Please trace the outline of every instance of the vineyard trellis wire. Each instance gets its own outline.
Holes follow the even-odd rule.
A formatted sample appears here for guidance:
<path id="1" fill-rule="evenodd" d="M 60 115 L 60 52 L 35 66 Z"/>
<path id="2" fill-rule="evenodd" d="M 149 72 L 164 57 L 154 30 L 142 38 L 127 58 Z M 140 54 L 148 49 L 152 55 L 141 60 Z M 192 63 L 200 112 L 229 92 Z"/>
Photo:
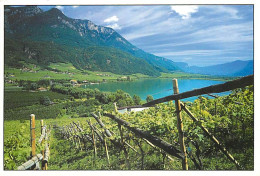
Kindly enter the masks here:
<path id="1" fill-rule="evenodd" d="M 89 127 L 91 128 L 91 134 L 86 134 L 83 129 L 80 125 L 74 122 L 69 125 L 65 127 L 60 127 L 60 131 L 63 137 L 70 140 L 75 144 L 78 149 L 82 150 L 82 141 L 84 146 L 86 141 L 90 141 L 93 145 L 94 155 L 95 157 L 97 153 L 97 146 L 105 147 L 108 164 L 110 166 L 108 150 L 106 143 L 106 139 L 110 140 L 112 144 L 116 147 L 124 151 L 125 158 L 125 162 L 128 168 L 131 169 L 128 156 L 128 151 L 124 148 L 128 147 L 137 153 L 140 154 L 140 153 L 124 140 L 124 136 L 122 134 L 122 130 L 121 126 L 125 127 L 132 132 L 138 137 L 142 139 L 146 142 L 151 146 L 158 150 L 170 159 L 173 160 L 172 156 L 182 160 L 183 164 L 182 166 L 183 170 L 188 170 L 188 166 L 185 160 L 186 156 L 186 152 L 189 154 L 185 148 L 185 146 L 181 146 L 181 150 L 169 143 L 140 129 L 133 127 L 130 123 L 119 118 L 112 114 L 104 113 L 103 115 L 108 117 L 112 119 L 118 123 L 118 128 L 120 132 L 120 140 L 119 142 L 111 137 L 113 132 L 106 128 L 106 126 L 102 123 L 101 119 L 101 115 L 98 116 L 92 113 L 92 115 L 103 130 L 99 130 L 95 124 L 91 124 L 88 120 Z M 186 92 L 180 93 L 176 90 L 174 95 L 172 95 L 154 100 L 143 105 L 139 105 L 138 107 L 150 107 L 160 103 L 167 102 L 175 100 L 177 109 L 175 113 L 180 115 L 181 111 L 185 111 L 195 124 L 199 126 L 203 131 L 217 146 L 227 157 L 228 159 L 236 165 L 237 169 L 244 169 L 225 148 L 220 143 L 215 136 L 212 135 L 205 127 L 200 124 L 198 119 L 191 113 L 183 103 L 178 100 L 182 99 L 205 94 L 218 93 L 232 90 L 238 88 L 242 88 L 254 84 L 254 78 L 252 74 L 248 76 L 221 84 L 211 86 Z M 179 142 L 185 140 L 183 136 L 179 138 Z M 181 129 L 181 123 L 178 123 L 178 128 Z M 175 83 L 174 89 L 178 88 Z M 179 134 L 183 133 L 180 129 Z M 96 143 L 100 140 L 100 144 Z M 118 109 L 115 109 L 116 114 Z M 141 151 L 141 155 L 143 155 L 142 150 Z M 180 122 L 182 121 L 180 118 Z M 143 160 L 142 163 L 143 166 Z"/>

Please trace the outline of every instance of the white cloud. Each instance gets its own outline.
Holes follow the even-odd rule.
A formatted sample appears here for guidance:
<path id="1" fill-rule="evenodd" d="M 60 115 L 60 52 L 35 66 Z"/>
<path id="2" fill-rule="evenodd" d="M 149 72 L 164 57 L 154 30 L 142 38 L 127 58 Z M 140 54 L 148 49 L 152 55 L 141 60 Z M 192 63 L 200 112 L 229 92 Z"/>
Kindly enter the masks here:
<path id="1" fill-rule="evenodd" d="M 207 9 L 208 12 L 206 13 L 211 14 L 219 14 L 217 15 L 221 14 L 226 15 L 224 14 L 228 15 L 227 18 L 240 19 L 242 18 L 239 15 L 239 14 L 238 10 L 232 7 L 228 6 L 218 5 L 214 6 L 210 5 L 205 5 L 207 6 L 201 6 L 201 8 Z"/>
<path id="2" fill-rule="evenodd" d="M 63 10 L 65 8 L 62 6 L 56 6 L 57 9 Z"/>
<path id="3" fill-rule="evenodd" d="M 171 37 L 167 37 L 167 40 L 171 39 L 170 43 L 172 43 L 176 38 L 177 37 L 182 37 L 177 33 L 183 33 L 195 30 L 192 28 L 194 28 L 193 24 L 195 24 L 201 20 L 200 18 L 193 18 L 188 21 L 186 20 L 182 20 L 179 18 L 172 18 L 172 17 L 165 20 L 159 20 L 162 18 L 160 18 L 154 22 L 152 19 L 150 22 L 150 24 L 148 23 L 138 26 L 138 30 L 135 29 L 121 34 L 128 40 L 132 40 L 144 37 L 156 35 L 163 35 L 170 34 L 174 35 L 174 39 Z M 164 36 L 163 38 L 157 38 L 157 42 L 164 39 L 165 40 Z M 125 27 L 124 24 L 123 27 Z"/>
<path id="4" fill-rule="evenodd" d="M 219 50 L 186 50 L 184 51 L 180 51 L 166 52 L 162 52 L 154 53 L 155 55 L 164 56 L 192 56 L 196 55 L 201 56 L 210 56 L 217 55 L 223 53 L 223 51 Z"/>
<path id="5" fill-rule="evenodd" d="M 179 14 L 182 18 L 183 19 L 188 19 L 190 18 L 192 13 L 194 13 L 198 12 L 198 8 L 200 7 L 193 5 L 177 5 L 175 6 L 171 6 L 171 10 L 172 10 Z"/>
<path id="6" fill-rule="evenodd" d="M 225 25 L 215 26 L 208 28 L 204 29 L 200 29 L 186 36 L 186 37 L 191 38 L 195 41 L 200 42 L 221 42 L 225 43 L 236 42 L 249 42 L 253 41 L 253 26 L 252 22 L 245 22 L 247 23 Z"/>
<path id="7" fill-rule="evenodd" d="M 74 8 L 80 7 L 78 6 L 71 6 Z"/>
<path id="8" fill-rule="evenodd" d="M 174 36 L 174 40 L 164 40 L 166 41 L 159 43 L 161 44 L 154 44 L 153 46 L 149 46 L 149 50 L 154 50 L 158 49 L 159 50 L 163 48 L 169 48 L 188 45 L 199 45 L 203 43 L 208 43 L 208 45 L 218 45 L 222 47 L 223 48 L 229 48 L 244 49 L 244 44 L 253 41 L 253 26 L 252 22 L 244 22 L 246 23 L 235 24 L 225 25 L 213 26 L 208 28 L 202 29 L 204 28 L 199 28 L 196 30 L 189 31 L 189 33 L 185 35 L 179 35 L 180 37 L 179 38 L 177 32 Z M 185 30 L 187 27 L 184 26 Z"/>
<path id="9" fill-rule="evenodd" d="M 119 20 L 117 16 L 113 16 L 111 17 L 110 17 L 104 20 L 104 22 L 109 23 L 113 22 L 117 22 Z"/>
<path id="10" fill-rule="evenodd" d="M 121 29 L 121 25 L 120 27 L 116 22 L 120 21 L 119 20 L 119 18 L 118 17 L 114 15 L 115 16 L 112 16 L 104 20 L 104 22 L 110 24 L 106 26 L 111 28 L 120 30 Z"/>
<path id="11" fill-rule="evenodd" d="M 171 6 L 106 6 L 90 7 L 81 15 L 99 25 L 106 26 L 119 31 L 122 36 L 131 42 L 136 46 L 146 51 L 157 55 L 164 56 L 168 58 L 179 59 L 179 61 L 188 61 L 191 63 L 201 61 L 195 64 L 203 64 L 207 62 L 212 62 L 209 58 L 224 58 L 225 55 L 227 61 L 233 57 L 241 57 L 240 53 L 244 53 L 244 57 L 251 57 L 250 53 L 252 53 L 253 37 L 253 21 L 249 15 L 254 11 L 248 10 L 243 6 L 229 5 L 175 5 Z"/>
<path id="12" fill-rule="evenodd" d="M 126 38 L 128 40 L 132 40 L 144 37 L 151 36 L 157 34 L 156 32 L 152 32 L 151 30 L 151 32 L 145 31 L 145 33 L 142 29 L 140 32 L 134 32 L 126 34 L 123 35 L 125 39 Z"/>
<path id="13" fill-rule="evenodd" d="M 124 27 L 131 27 L 135 26 L 137 27 L 142 26 L 153 25 L 153 23 L 157 24 L 157 23 L 162 21 L 161 18 L 163 18 L 167 16 L 167 11 L 165 11 L 165 7 L 161 6 L 150 7 L 148 6 L 142 6 L 138 8 L 134 7 L 130 7 L 126 9 L 122 9 L 120 13 L 121 20 L 123 24 Z M 131 14 L 131 18 L 129 18 L 129 14 Z"/>
<path id="14" fill-rule="evenodd" d="M 183 61 L 187 61 L 192 60 L 192 57 L 187 57 L 183 58 Z"/>
<path id="15" fill-rule="evenodd" d="M 120 31 L 121 27 L 116 23 L 113 24 L 105 26 L 108 27 L 115 29 L 119 29 Z"/>

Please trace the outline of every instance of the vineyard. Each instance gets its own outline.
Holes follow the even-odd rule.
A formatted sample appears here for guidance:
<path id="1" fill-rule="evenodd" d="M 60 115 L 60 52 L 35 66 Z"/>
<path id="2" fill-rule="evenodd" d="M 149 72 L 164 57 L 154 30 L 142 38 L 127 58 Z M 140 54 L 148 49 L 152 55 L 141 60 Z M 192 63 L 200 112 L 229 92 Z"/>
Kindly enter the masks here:
<path id="1" fill-rule="evenodd" d="M 107 109 L 97 105 L 87 117 L 73 117 L 66 114 L 59 118 L 50 118 L 43 120 L 49 128 L 48 133 L 50 155 L 47 161 L 49 170 L 254 170 L 254 97 L 253 76 L 248 76 L 240 79 L 217 85 L 182 93 L 178 92 L 177 80 L 173 81 L 174 95 L 151 101 L 138 107 L 150 107 L 140 112 L 119 113 L 116 106 Z M 29 153 L 33 150 L 30 132 L 31 126 L 29 120 L 5 121 L 4 162 L 5 169 L 10 170 L 19 169 L 21 165 L 27 162 L 36 154 L 46 152 L 46 146 L 37 142 L 35 154 Z M 199 95 L 232 90 L 229 95 L 220 97 L 210 94 L 214 98 L 210 99 Z M 35 137 L 39 142 L 43 132 L 43 126 L 39 118 L 36 122 L 36 134 L 42 134 Z M 200 96 L 193 102 L 182 102 L 179 100 L 191 96 Z"/>

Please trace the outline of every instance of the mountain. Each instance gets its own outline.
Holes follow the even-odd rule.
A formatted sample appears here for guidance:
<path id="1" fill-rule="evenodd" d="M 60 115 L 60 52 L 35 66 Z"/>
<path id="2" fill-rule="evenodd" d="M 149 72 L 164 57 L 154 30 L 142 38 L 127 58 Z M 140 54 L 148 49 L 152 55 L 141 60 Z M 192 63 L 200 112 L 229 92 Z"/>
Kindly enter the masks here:
<path id="1" fill-rule="evenodd" d="M 46 67 L 50 62 L 70 62 L 76 67 L 80 69 L 87 69 L 95 71 L 108 71 L 119 74 L 143 73 L 152 76 L 158 76 L 161 72 L 165 72 L 181 70 L 176 63 L 170 60 L 147 53 L 133 45 L 111 28 L 96 25 L 92 22 L 88 20 L 73 19 L 65 16 L 61 11 L 55 8 L 45 12 L 36 6 L 14 7 L 6 6 L 4 15 L 5 33 L 5 64 L 19 67 L 20 60 L 39 64 Z"/>
<path id="2" fill-rule="evenodd" d="M 244 61 L 238 60 L 237 61 L 221 64 L 210 66 L 205 67 L 189 66 L 187 64 L 182 67 L 183 68 L 185 72 L 192 73 L 209 75 L 222 76 L 244 76 L 248 75 L 253 74 L 253 60 Z"/>

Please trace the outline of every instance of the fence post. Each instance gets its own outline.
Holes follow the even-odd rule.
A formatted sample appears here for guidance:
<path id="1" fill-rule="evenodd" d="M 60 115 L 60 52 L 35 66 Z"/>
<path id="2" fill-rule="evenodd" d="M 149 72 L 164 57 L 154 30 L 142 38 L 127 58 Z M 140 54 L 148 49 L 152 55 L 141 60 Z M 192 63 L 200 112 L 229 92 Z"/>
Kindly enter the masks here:
<path id="1" fill-rule="evenodd" d="M 118 112 L 117 106 L 115 101 L 113 104 L 114 104 L 114 109 L 116 115 Z"/>
<path id="2" fill-rule="evenodd" d="M 43 120 L 40 121 L 41 125 L 41 136 L 43 133 L 43 124 L 44 126 Z M 43 161 L 42 164 L 42 170 L 45 170 L 44 163 Z M 45 153 L 43 148 L 42 153 L 43 159 L 45 156 L 44 155 Z M 41 143 L 42 145 L 44 142 L 44 138 Z"/>
<path id="3" fill-rule="evenodd" d="M 43 132 L 43 124 L 44 126 L 43 120 L 40 121 L 41 125 L 41 135 Z"/>
<path id="4" fill-rule="evenodd" d="M 131 165 L 130 165 L 128 153 L 126 149 L 124 143 L 123 133 L 122 129 L 123 131 L 121 124 L 118 123 L 118 128 L 120 132 L 121 141 L 121 145 L 122 145 L 125 157 L 125 161 L 129 171 L 130 169 L 131 171 Z"/>
<path id="5" fill-rule="evenodd" d="M 181 103 L 181 105 L 184 110 L 193 121 L 198 124 L 198 125 L 204 132 L 216 145 L 228 158 L 231 161 L 235 164 L 238 169 L 242 169 L 242 168 L 238 162 L 239 161 L 236 161 L 232 155 L 228 152 L 226 148 L 222 146 L 218 140 L 208 131 L 209 130 L 205 128 L 202 124 L 198 123 L 199 122 L 197 118 L 187 109 L 183 103 Z"/>
<path id="6" fill-rule="evenodd" d="M 175 100 L 175 104 L 177 116 L 177 125 L 179 136 L 179 141 L 181 149 L 181 151 L 182 151 L 184 155 L 184 159 L 182 161 L 182 166 L 183 170 L 188 170 L 187 155 L 184 142 L 183 124 L 182 121 L 181 113 L 181 109 L 180 100 Z M 173 80 L 173 86 L 174 94 L 179 94 L 178 84 L 177 79 L 173 79 L 172 82 Z"/>
<path id="7" fill-rule="evenodd" d="M 94 130 L 92 125 L 89 119 L 88 121 L 87 121 L 91 129 L 93 143 L 94 155 L 94 160 L 95 160 L 97 153 L 96 145 L 95 138 Z"/>
<path id="8" fill-rule="evenodd" d="M 98 112 L 98 116 L 100 120 L 101 118 L 102 117 L 100 112 Z"/>
<path id="9" fill-rule="evenodd" d="M 105 151 L 106 151 L 107 161 L 110 168 L 110 166 L 109 156 L 108 149 L 106 141 L 106 135 L 105 137 L 104 133 L 102 133 L 103 135 L 104 141 Z"/>
<path id="10" fill-rule="evenodd" d="M 29 115 L 31 116 L 30 131 L 31 129 L 31 151 L 32 149 L 31 153 L 31 157 L 37 156 L 36 155 L 36 142 L 35 127 L 35 115 L 33 114 Z"/>

